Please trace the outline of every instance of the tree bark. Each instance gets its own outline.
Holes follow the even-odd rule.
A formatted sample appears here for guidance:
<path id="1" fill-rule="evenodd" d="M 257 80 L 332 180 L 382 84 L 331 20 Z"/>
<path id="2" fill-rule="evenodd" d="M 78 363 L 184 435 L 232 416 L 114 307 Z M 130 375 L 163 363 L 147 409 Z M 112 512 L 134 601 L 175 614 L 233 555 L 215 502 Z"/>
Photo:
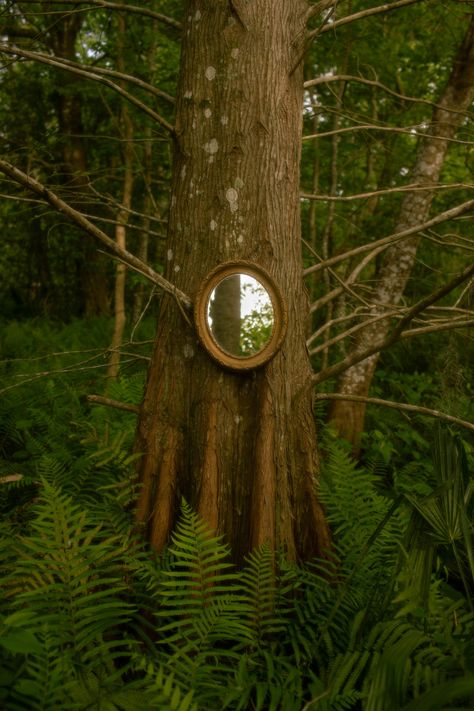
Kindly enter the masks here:
<path id="1" fill-rule="evenodd" d="M 471 16 L 470 23 L 454 61 L 452 71 L 437 106 L 433 112 L 431 124 L 427 131 L 431 136 L 421 140 L 410 181 L 418 185 L 436 186 L 449 145 L 449 140 L 453 138 L 474 98 L 474 16 Z M 399 303 L 408 281 L 414 264 L 420 237 L 416 236 L 395 244 L 387 250 L 377 276 L 377 283 L 373 295 L 373 304 L 371 317 L 383 313 Z M 340 435 L 352 443 L 357 454 L 364 426 L 366 403 L 336 400 L 330 408 L 329 419 Z M 337 392 L 343 395 L 367 396 L 369 391 L 379 357 L 377 353 L 344 371 L 338 382 Z M 408 192 L 404 198 L 395 231 L 401 231 L 422 223 L 427 219 L 433 197 L 433 190 Z M 353 346 L 356 353 L 366 350 L 369 345 L 375 345 L 385 339 L 390 327 L 390 319 L 380 320 L 361 331 Z"/>
<path id="2" fill-rule="evenodd" d="M 252 3 L 217 0 L 190 0 L 186 8 L 177 104 L 176 133 L 166 275 L 193 298 L 202 280 L 219 262 L 241 258 L 259 263 L 273 276 L 287 300 L 289 317 L 288 333 L 281 349 L 265 367 L 245 374 L 229 372 L 216 365 L 198 343 L 194 327 L 168 295 L 162 298 L 156 341 L 137 429 L 136 450 L 143 453 L 139 467 L 140 490 L 135 519 L 158 551 L 167 543 L 182 496 L 231 544 L 234 558 L 239 562 L 248 551 L 266 541 L 274 548 L 284 548 L 290 559 L 305 559 L 330 547 L 330 536 L 316 492 L 317 455 L 310 383 L 311 370 L 305 343 L 306 295 L 303 290 L 300 242 L 299 171 L 302 112 L 302 69 L 292 72 L 303 47 L 306 5 L 305 0 L 256 0 Z"/>

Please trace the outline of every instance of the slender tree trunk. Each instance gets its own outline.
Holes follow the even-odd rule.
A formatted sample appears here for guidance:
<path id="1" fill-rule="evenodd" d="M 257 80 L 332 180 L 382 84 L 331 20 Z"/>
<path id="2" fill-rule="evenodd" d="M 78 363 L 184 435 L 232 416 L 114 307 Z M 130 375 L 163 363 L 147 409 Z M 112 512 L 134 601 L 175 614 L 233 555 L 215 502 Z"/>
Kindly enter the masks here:
<path id="1" fill-rule="evenodd" d="M 302 50 L 306 4 L 305 0 L 257 0 L 253 1 L 190 0 L 186 7 L 176 117 L 177 142 L 174 160 L 166 276 L 193 298 L 204 276 L 220 262 L 235 258 L 251 260 L 263 266 L 278 283 L 288 303 L 289 325 L 284 345 L 264 368 L 244 374 L 226 371 L 212 361 L 197 341 L 195 330 L 171 297 L 163 296 L 154 352 L 138 423 L 136 450 L 144 453 L 139 466 L 140 493 L 135 516 L 158 551 L 167 542 L 182 496 L 231 544 L 235 559 L 239 561 L 250 549 L 267 541 L 273 548 L 283 547 L 291 559 L 306 558 L 330 546 L 329 532 L 316 493 L 317 457 L 310 380 L 311 371 L 305 344 L 306 295 L 303 290 L 300 243 L 299 170 L 302 111 L 302 70 L 294 65 Z"/>
<path id="2" fill-rule="evenodd" d="M 454 136 L 474 98 L 474 21 L 471 15 L 471 21 L 454 62 L 452 71 L 438 104 L 433 113 L 431 124 L 427 130 L 431 136 L 421 140 L 410 182 L 426 186 L 435 186 L 438 181 L 449 143 Z M 372 315 L 380 314 L 398 304 L 403 294 L 414 264 L 420 237 L 416 236 L 397 243 L 387 250 L 377 276 L 377 283 L 373 295 L 374 306 Z M 336 400 L 330 408 L 329 418 L 341 436 L 353 444 L 357 452 L 364 425 L 366 404 Z M 339 381 L 337 391 L 342 394 L 367 396 L 378 360 L 377 353 L 345 371 Z M 403 201 L 395 232 L 402 231 L 426 220 L 431 206 L 433 191 L 425 190 L 407 193 Z M 365 350 L 367 346 L 383 341 L 390 327 L 390 319 L 380 321 L 362 330 L 354 345 L 356 352 Z"/>
<path id="3" fill-rule="evenodd" d="M 118 211 L 115 238 L 117 245 L 122 249 L 126 249 L 126 235 L 129 212 L 132 205 L 133 179 L 133 124 L 126 104 L 122 104 L 120 120 L 121 137 L 124 142 L 123 156 L 124 162 L 123 168 L 124 172 L 122 200 L 123 208 Z M 122 263 L 117 263 L 116 268 L 114 295 L 114 329 L 110 348 L 111 352 L 107 372 L 108 379 L 113 379 L 117 377 L 119 371 L 120 357 L 119 349 L 122 342 L 126 319 L 125 289 L 126 285 L 126 266 Z M 118 15 L 118 58 L 117 63 L 119 71 L 124 72 L 124 39 L 126 28 L 123 14 Z"/>
<path id="4" fill-rule="evenodd" d="M 68 203 L 89 213 L 95 199 L 89 189 L 86 150 L 83 139 L 82 110 L 81 96 L 76 87 L 80 80 L 72 74 L 65 72 L 61 76 L 61 86 L 58 92 L 56 105 L 61 138 L 64 176 L 63 180 L 67 189 L 76 196 Z M 89 237 L 85 237 L 82 258 L 81 279 L 84 298 L 84 310 L 87 317 L 109 313 L 109 306 L 105 258 L 98 254 L 96 245 Z M 82 22 L 82 15 L 67 12 L 53 23 L 50 34 L 50 45 L 55 55 L 76 62 L 76 43 Z M 43 3 L 47 11 L 47 3 Z"/>
<path id="5" fill-rule="evenodd" d="M 150 215 L 154 206 L 153 206 L 150 194 L 152 174 L 152 135 L 151 126 L 147 125 L 144 129 L 145 138 L 143 176 L 145 183 L 145 194 L 143 200 L 143 212 L 146 216 L 143 220 L 142 228 L 140 232 L 137 251 L 137 255 L 142 261 L 146 263 L 148 259 L 149 235 L 151 224 Z M 132 317 L 132 321 L 135 325 L 141 317 L 144 305 L 145 291 L 145 285 L 141 282 L 137 284 L 134 292 Z"/>

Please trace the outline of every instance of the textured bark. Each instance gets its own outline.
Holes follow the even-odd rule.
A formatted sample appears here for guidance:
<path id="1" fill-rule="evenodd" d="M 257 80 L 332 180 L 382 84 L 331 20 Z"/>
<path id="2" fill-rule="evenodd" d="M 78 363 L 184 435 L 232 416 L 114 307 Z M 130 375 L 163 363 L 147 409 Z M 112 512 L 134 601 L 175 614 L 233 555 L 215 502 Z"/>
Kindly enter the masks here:
<path id="1" fill-rule="evenodd" d="M 311 372 L 305 342 L 304 323 L 308 303 L 303 289 L 300 245 L 299 170 L 302 111 L 302 74 L 300 68 L 292 72 L 303 45 L 306 1 L 256 0 L 252 3 L 218 0 L 191 0 L 185 15 L 176 122 L 177 140 L 174 160 L 166 276 L 194 298 L 202 279 L 220 262 L 236 258 L 254 261 L 266 269 L 278 283 L 288 303 L 289 319 L 287 336 L 280 351 L 264 368 L 243 374 L 223 370 L 199 346 L 195 330 L 171 297 L 162 297 L 156 341 L 137 429 L 136 449 L 143 453 L 139 469 L 140 493 L 135 516 L 158 551 L 166 543 L 182 496 L 229 542 L 238 561 L 251 549 L 267 540 L 274 547 L 284 547 L 291 559 L 306 558 L 330 546 L 329 532 L 316 495 L 316 441 L 310 381 Z"/>
<path id="2" fill-rule="evenodd" d="M 443 92 L 434 111 L 428 133 L 432 136 L 421 141 L 411 176 L 411 182 L 421 185 L 434 186 L 438 181 L 449 144 L 463 120 L 466 111 L 474 99 L 474 20 L 472 15 L 470 23 L 453 64 L 453 69 Z M 383 314 L 384 310 L 398 304 L 403 294 L 414 264 L 419 241 L 419 235 L 397 243 L 388 249 L 382 262 L 373 295 L 374 306 L 372 316 Z M 334 402 L 330 410 L 329 417 L 339 434 L 353 444 L 356 454 L 364 427 L 366 404 L 362 402 L 338 401 Z M 374 354 L 343 373 L 339 380 L 337 390 L 341 394 L 367 397 L 379 357 Z M 432 190 L 407 193 L 403 201 L 395 233 L 423 223 L 427 219 L 433 196 Z M 382 319 L 362 330 L 353 347 L 357 353 L 385 340 L 390 327 L 390 319 Z"/>

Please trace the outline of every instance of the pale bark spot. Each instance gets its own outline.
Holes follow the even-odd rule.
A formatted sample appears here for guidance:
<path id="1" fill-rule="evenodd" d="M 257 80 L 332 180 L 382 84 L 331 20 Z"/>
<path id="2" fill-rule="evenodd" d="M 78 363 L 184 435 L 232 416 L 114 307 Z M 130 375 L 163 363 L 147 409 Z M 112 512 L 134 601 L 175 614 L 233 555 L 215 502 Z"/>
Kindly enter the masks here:
<path id="1" fill-rule="evenodd" d="M 213 66 L 208 66 L 205 71 L 205 76 L 209 81 L 213 81 L 215 79 L 216 75 L 216 70 Z"/>
<path id="2" fill-rule="evenodd" d="M 167 252 L 167 257 L 168 261 L 171 261 L 173 258 L 173 252 L 170 248 Z"/>
<path id="3" fill-rule="evenodd" d="M 231 57 L 236 60 L 239 55 L 239 48 L 233 48 L 231 51 Z"/>
<path id="4" fill-rule="evenodd" d="M 184 346 L 183 351 L 185 359 L 191 359 L 194 355 L 194 350 L 193 346 L 189 343 L 186 343 Z"/>
<path id="5" fill-rule="evenodd" d="M 216 138 L 212 138 L 211 140 L 204 145 L 204 150 L 211 155 L 216 154 L 219 148 L 218 142 Z"/>
<path id="6" fill-rule="evenodd" d="M 212 113 L 211 109 L 207 108 L 204 111 L 204 115 L 207 119 L 211 117 Z"/>
<path id="7" fill-rule="evenodd" d="M 174 270 L 176 273 L 179 272 L 181 267 L 179 265 L 175 265 Z"/>
<path id="8" fill-rule="evenodd" d="M 210 225 L 210 229 L 211 231 L 215 231 L 217 227 L 217 222 L 215 220 L 211 220 Z"/>
<path id="9" fill-rule="evenodd" d="M 242 179 L 239 177 L 237 177 L 234 182 L 234 185 L 236 189 L 240 189 L 244 187 L 244 183 Z"/>
<path id="10" fill-rule="evenodd" d="M 186 174 L 187 168 L 186 164 L 184 164 L 181 170 L 180 176 L 181 174 L 181 179 L 184 179 Z"/>
<path id="11" fill-rule="evenodd" d="M 238 199 L 238 193 L 236 189 L 231 187 L 227 189 L 226 194 L 226 199 L 227 199 L 229 203 L 236 202 Z"/>
<path id="12" fill-rule="evenodd" d="M 238 193 L 236 189 L 231 187 L 232 188 L 228 188 L 225 195 L 230 207 L 231 212 L 236 212 L 238 208 Z"/>
<path id="13" fill-rule="evenodd" d="M 241 233 L 237 239 L 237 241 L 240 245 L 241 244 L 244 242 L 244 237 Z"/>
<path id="14" fill-rule="evenodd" d="M 222 116 L 220 120 L 222 125 L 227 125 L 228 123 L 228 117 L 224 115 L 225 116 Z"/>
<path id="15" fill-rule="evenodd" d="M 191 90 L 187 90 L 184 94 L 184 98 L 187 99 L 191 99 L 193 95 Z"/>
<path id="16" fill-rule="evenodd" d="M 201 18 L 201 12 L 198 10 L 197 10 L 194 16 L 194 20 L 197 22 L 199 22 Z"/>

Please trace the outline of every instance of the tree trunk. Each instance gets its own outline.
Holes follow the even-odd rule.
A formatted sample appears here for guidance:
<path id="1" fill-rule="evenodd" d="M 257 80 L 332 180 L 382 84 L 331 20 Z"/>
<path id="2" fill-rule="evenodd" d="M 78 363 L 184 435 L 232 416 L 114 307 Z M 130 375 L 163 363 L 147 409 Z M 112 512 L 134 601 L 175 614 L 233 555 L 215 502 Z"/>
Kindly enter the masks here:
<path id="1" fill-rule="evenodd" d="M 193 299 L 203 278 L 219 263 L 235 258 L 257 262 L 273 276 L 287 300 L 289 320 L 287 335 L 280 352 L 263 368 L 243 374 L 224 370 L 211 359 L 197 341 L 195 329 L 171 297 L 162 299 L 155 347 L 138 424 L 136 450 L 144 453 L 139 466 L 140 493 L 135 516 L 158 551 L 168 540 L 182 496 L 231 544 L 234 558 L 239 562 L 248 551 L 266 541 L 274 548 L 284 548 L 290 559 L 307 558 L 330 547 L 329 531 L 316 495 L 317 456 L 310 381 L 311 371 L 305 343 L 306 295 L 303 290 L 300 244 L 299 169 L 302 114 L 302 70 L 294 66 L 302 51 L 306 5 L 305 0 L 256 0 L 252 3 L 217 0 L 190 0 L 185 15 L 176 122 L 177 139 L 174 159 L 166 276 Z"/>
<path id="2" fill-rule="evenodd" d="M 115 232 L 115 239 L 118 246 L 125 250 L 127 246 L 127 224 L 129 217 L 129 211 L 132 205 L 133 181 L 133 160 L 134 156 L 133 145 L 133 124 L 126 104 L 122 104 L 120 119 L 120 132 L 121 138 L 124 142 L 123 155 L 123 168 L 124 172 L 122 200 L 122 208 L 118 210 Z M 110 349 L 110 355 L 106 378 L 111 379 L 117 378 L 120 362 L 120 347 L 122 343 L 126 320 L 126 305 L 125 300 L 126 278 L 126 265 L 120 262 L 116 266 L 114 294 L 114 327 Z M 120 72 L 125 73 L 124 52 L 124 39 L 126 28 L 124 15 L 119 13 L 118 20 L 117 53 L 117 67 Z"/>
<path id="3" fill-rule="evenodd" d="M 432 122 L 428 129 L 430 136 L 421 141 L 410 181 L 421 186 L 435 186 L 438 181 L 448 147 L 474 98 L 474 20 L 472 15 L 470 24 L 454 62 L 451 74 L 432 117 Z M 416 236 L 397 243 L 388 249 L 382 262 L 373 295 L 374 306 L 372 316 L 383 313 L 398 304 L 403 294 L 414 264 L 420 237 Z M 364 426 L 366 404 L 339 400 L 333 403 L 330 409 L 329 418 L 339 434 L 354 445 L 354 452 L 357 453 Z M 337 393 L 367 397 L 379 356 L 375 354 L 346 370 L 338 381 Z M 408 192 L 403 200 L 398 221 L 394 231 L 399 232 L 423 222 L 427 219 L 433 196 L 433 190 Z M 376 345 L 384 340 L 390 327 L 390 318 L 368 326 L 361 331 L 353 347 L 356 352 L 363 352 L 370 345 Z"/>
<path id="4" fill-rule="evenodd" d="M 83 138 L 82 111 L 82 100 L 77 88 L 79 79 L 69 72 L 64 72 L 61 76 L 61 85 L 58 92 L 56 106 L 62 145 L 62 154 L 64 175 L 63 179 L 67 188 L 75 197 L 68 202 L 79 209 L 90 211 L 95 199 L 89 188 L 86 151 Z M 91 238 L 85 236 L 81 266 L 81 278 L 85 316 L 109 314 L 109 304 L 106 271 L 106 259 L 98 254 L 96 245 Z M 55 56 L 76 62 L 76 43 L 82 22 L 82 15 L 68 13 L 56 20 L 50 32 L 50 44 Z"/>

